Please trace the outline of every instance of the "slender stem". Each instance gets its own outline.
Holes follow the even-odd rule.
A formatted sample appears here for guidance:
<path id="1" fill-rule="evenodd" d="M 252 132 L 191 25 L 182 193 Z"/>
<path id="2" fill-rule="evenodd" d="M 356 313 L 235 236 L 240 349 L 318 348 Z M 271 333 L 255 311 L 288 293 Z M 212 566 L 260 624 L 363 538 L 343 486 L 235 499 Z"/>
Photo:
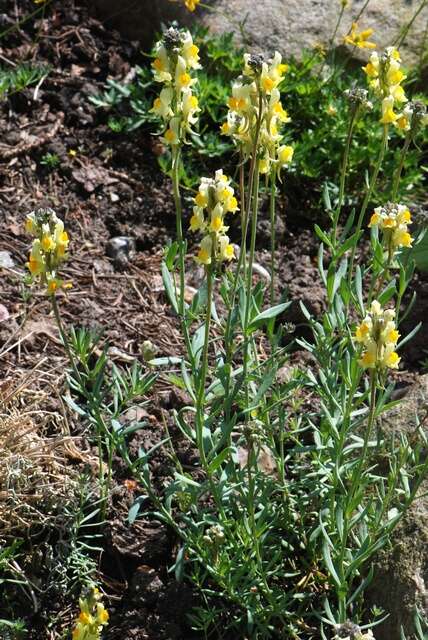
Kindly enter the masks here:
<path id="1" fill-rule="evenodd" d="M 324 69 L 326 63 L 327 57 L 327 56 L 331 51 L 334 41 L 340 25 L 344 13 L 345 7 L 343 3 L 338 18 L 333 33 L 330 39 L 328 47 L 328 51 L 325 57 L 322 65 L 320 71 L 320 75 L 321 75 Z M 334 63 L 334 58 L 332 62 Z"/>
<path id="2" fill-rule="evenodd" d="M 428 0 L 422 0 L 420 5 L 411 19 L 408 23 L 400 32 L 397 39 L 393 44 L 395 47 L 399 48 L 403 43 L 406 38 L 408 33 L 412 26 L 414 22 L 418 16 L 427 4 Z"/>
<path id="3" fill-rule="evenodd" d="M 103 459 L 103 452 L 102 429 L 108 438 L 108 430 L 98 409 L 95 415 L 91 409 L 94 416 L 97 427 L 97 441 L 98 451 L 99 473 L 99 481 L 102 504 L 100 514 L 100 522 L 102 523 L 105 518 L 108 493 L 111 479 L 112 455 L 109 450 L 108 473 L 107 483 L 104 478 Z M 61 337 L 65 349 L 71 366 L 76 379 L 80 386 L 82 394 L 86 392 L 85 383 L 78 369 L 67 337 L 63 326 L 55 294 L 51 295 L 50 298 L 55 318 Z"/>
<path id="4" fill-rule="evenodd" d="M 274 303 L 275 295 L 275 259 L 276 237 L 276 167 L 274 167 L 270 176 L 271 185 L 270 196 L 270 214 L 271 236 L 271 270 L 270 293 L 270 299 L 271 307 Z"/>
<path id="5" fill-rule="evenodd" d="M 244 325 L 243 329 L 244 337 L 243 366 L 243 377 L 246 393 L 246 408 L 248 408 L 249 400 L 249 385 L 247 380 L 249 355 L 249 340 L 248 329 L 252 296 L 252 275 L 255 251 L 255 247 L 257 227 L 258 201 L 259 187 L 259 161 L 257 158 L 256 163 L 254 186 L 252 201 L 253 208 L 252 211 L 251 237 L 250 244 L 250 251 L 246 283 L 246 291 L 244 317 Z M 246 421 L 248 420 L 248 412 L 245 413 Z"/>
<path id="6" fill-rule="evenodd" d="M 182 220 L 182 208 L 179 181 L 180 149 L 178 145 L 174 145 L 172 151 L 172 175 L 173 193 L 176 212 L 176 230 L 177 240 L 179 247 L 179 296 L 178 305 L 180 318 L 188 356 L 193 367 L 194 361 L 189 333 L 186 320 L 185 285 L 185 244 L 183 239 Z"/>
<path id="7" fill-rule="evenodd" d="M 356 492 L 359 490 L 363 467 L 366 460 L 367 452 L 371 434 L 375 423 L 376 407 L 377 372 L 375 368 L 370 371 L 370 388 L 369 411 L 368 421 L 364 437 L 363 446 L 356 469 L 352 476 L 348 493 L 346 497 L 348 509 L 353 512 L 355 506 L 353 504 Z M 341 542 L 341 551 L 339 559 L 339 577 L 343 579 L 345 572 L 345 553 L 347 546 L 347 541 L 349 533 L 347 525 L 352 514 L 344 512 L 344 530 Z M 338 592 L 339 618 L 339 622 L 343 623 L 347 620 L 346 611 L 346 605 L 348 593 L 348 587 L 344 583 Z"/>
<path id="8" fill-rule="evenodd" d="M 241 248 L 232 287 L 232 291 L 229 300 L 229 310 L 227 318 L 225 332 L 226 354 L 226 361 L 230 364 L 232 352 L 232 341 L 230 333 L 236 294 L 241 270 L 244 264 L 244 271 L 246 274 L 246 240 L 248 232 L 251 202 L 251 198 L 255 172 L 256 170 L 256 162 L 257 152 L 263 109 L 263 98 L 260 91 L 259 98 L 259 109 L 250 165 L 248 185 L 248 197 L 244 204 L 241 203 L 241 207 L 244 211 L 244 205 L 246 206 L 243 221 L 242 238 L 245 245 Z"/>
<path id="9" fill-rule="evenodd" d="M 211 319 L 212 309 L 213 285 L 214 268 L 212 263 L 206 268 L 207 286 L 207 306 L 205 326 L 204 337 L 204 342 L 201 363 L 201 372 L 199 382 L 197 401 L 197 442 L 201 458 L 202 466 L 205 470 L 207 466 L 203 437 L 204 419 L 205 389 L 208 367 L 208 361 L 209 339 Z"/>
<path id="10" fill-rule="evenodd" d="M 370 1 L 371 0 L 366 0 L 365 4 L 362 7 L 359 11 L 357 15 L 354 17 L 353 22 L 358 22 L 368 5 Z M 348 32 L 349 35 L 350 31 L 350 29 Z"/>
<path id="11" fill-rule="evenodd" d="M 0 33 L 0 40 L 13 31 L 17 30 L 33 17 L 37 15 L 37 14 L 41 12 L 44 14 L 46 7 L 54 0 L 46 0 L 42 6 L 37 8 L 37 9 L 20 20 Z"/>
<path id="12" fill-rule="evenodd" d="M 388 125 L 383 125 L 383 135 L 379 155 L 371 177 L 369 185 L 358 218 L 356 229 L 357 239 L 362 227 L 364 217 L 371 199 L 387 147 L 388 141 Z M 358 242 L 355 242 L 353 246 L 350 260 L 348 276 L 348 283 L 350 289 L 351 287 L 356 250 Z"/>
<path id="13" fill-rule="evenodd" d="M 239 177 L 239 181 L 241 213 L 241 239 L 240 258 L 242 252 L 243 256 L 241 261 L 244 278 L 245 276 L 245 268 L 246 240 L 246 225 L 245 214 L 246 210 L 245 205 L 246 205 L 245 192 L 245 164 L 243 151 L 241 146 L 240 148 L 240 156 Z"/>
<path id="14" fill-rule="evenodd" d="M 260 547 L 260 542 L 257 527 L 255 514 L 256 500 L 256 475 L 258 470 L 257 459 L 257 454 L 254 449 L 254 445 L 250 437 L 247 439 L 248 457 L 247 461 L 248 495 L 248 509 L 251 529 L 258 567 L 267 595 L 271 593 L 264 570 Z"/>
<path id="15" fill-rule="evenodd" d="M 345 186 L 349 156 L 354 127 L 359 109 L 357 107 L 353 107 L 352 114 L 349 123 L 345 147 L 341 169 L 338 203 L 333 222 L 334 245 L 336 246 L 337 236 L 337 229 L 344 200 Z"/>
<path id="16" fill-rule="evenodd" d="M 354 494 L 355 490 L 359 488 L 360 480 L 363 467 L 367 453 L 370 436 L 375 422 L 376 406 L 377 375 L 376 369 L 371 369 L 370 374 L 370 388 L 369 411 L 369 415 L 363 443 L 363 447 L 359 456 L 359 460 L 357 468 L 352 480 L 352 495 Z"/>
<path id="17" fill-rule="evenodd" d="M 60 314 L 55 295 L 54 294 L 50 296 L 50 298 L 55 318 L 60 334 L 61 338 L 74 374 L 82 389 L 82 393 L 85 389 L 85 386 L 79 371 L 76 364 L 75 359 L 71 350 L 69 342 L 63 326 Z"/>
<path id="18" fill-rule="evenodd" d="M 392 202 L 395 202 L 397 196 L 399 185 L 404 164 L 405 158 L 407 154 L 411 140 L 411 132 L 409 131 L 406 136 L 401 153 L 400 158 L 399 164 L 396 171 L 393 182 L 391 198 Z"/>

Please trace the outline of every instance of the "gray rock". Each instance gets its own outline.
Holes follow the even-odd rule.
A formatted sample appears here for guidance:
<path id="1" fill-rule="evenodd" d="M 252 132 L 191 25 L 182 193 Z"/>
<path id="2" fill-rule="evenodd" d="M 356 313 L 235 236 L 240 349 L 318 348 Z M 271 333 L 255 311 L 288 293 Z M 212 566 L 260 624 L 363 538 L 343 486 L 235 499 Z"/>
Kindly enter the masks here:
<path id="1" fill-rule="evenodd" d="M 236 24 L 245 19 L 244 32 L 246 40 L 252 49 L 267 52 L 278 50 L 286 57 L 293 56 L 300 57 L 303 49 L 312 48 L 316 45 L 328 46 L 336 25 L 340 8 L 340 0 L 242 0 L 218 0 L 215 4 L 217 11 L 204 14 L 203 22 L 215 32 L 230 31 L 230 23 Z M 374 28 L 375 32 L 370 39 L 376 42 L 381 49 L 392 44 L 399 34 L 401 29 L 409 23 L 421 2 L 414 0 L 371 0 L 368 5 L 359 22 L 360 29 Z M 405 63 L 414 63 L 420 58 L 424 41 L 428 15 L 428 5 L 416 19 L 401 49 Z M 348 32 L 353 20 L 364 4 L 364 0 L 350 0 L 345 12 L 335 40 L 336 45 L 342 45 L 344 35 Z M 353 56 L 367 58 L 367 51 L 348 47 Z"/>
<path id="2" fill-rule="evenodd" d="M 124 266 L 131 259 L 136 247 L 135 243 L 135 239 L 125 236 L 117 236 L 119 237 L 114 237 L 109 240 L 106 247 L 106 255 L 111 258 L 116 266 Z"/>
<path id="3" fill-rule="evenodd" d="M 8 251 L 4 250 L 0 251 L 0 268 L 13 268 L 14 266 L 14 262 L 11 255 Z"/>
<path id="4" fill-rule="evenodd" d="M 305 48 L 311 49 L 316 45 L 327 46 L 333 34 L 340 9 L 340 0 L 212 0 L 211 4 L 214 10 L 199 9 L 193 13 L 187 12 L 182 3 L 165 0 L 141 0 L 137 3 L 133 0 L 124 0 L 118 12 L 116 0 L 94 0 L 91 4 L 103 19 L 107 19 L 128 37 L 141 40 L 144 46 L 149 47 L 161 24 L 177 19 L 182 25 L 197 21 L 209 26 L 213 32 L 235 31 L 238 40 L 249 49 L 268 53 L 278 50 L 286 57 L 293 56 L 300 57 Z M 360 29 L 374 28 L 375 33 L 371 39 L 377 43 L 380 49 L 392 44 L 412 18 L 421 4 L 421 0 L 371 0 L 359 22 Z M 401 49 L 405 63 L 413 64 L 420 59 L 424 43 L 428 14 L 428 4 L 416 18 Z M 366 0 L 350 0 L 334 43 L 340 45 L 352 22 L 363 6 Z M 367 50 L 347 48 L 354 57 L 367 58 Z M 132 20 L 129 20 L 128 8 L 132 13 Z"/>
<path id="5" fill-rule="evenodd" d="M 375 633 L 376 640 L 400 640 L 400 627 L 403 626 L 407 638 L 414 638 L 413 622 L 415 605 L 428 616 L 428 495 L 428 478 L 421 487 L 421 497 L 417 499 L 394 533 L 391 547 L 382 551 L 376 563 L 375 577 L 368 593 L 367 601 L 368 605 L 378 605 L 390 614 L 386 621 L 376 628 Z M 400 404 L 389 411 L 382 421 L 382 428 L 385 435 L 396 436 L 403 432 L 412 443 L 417 423 L 417 414 L 422 422 L 428 411 L 428 375 L 423 375 L 415 384 L 411 386 Z"/>

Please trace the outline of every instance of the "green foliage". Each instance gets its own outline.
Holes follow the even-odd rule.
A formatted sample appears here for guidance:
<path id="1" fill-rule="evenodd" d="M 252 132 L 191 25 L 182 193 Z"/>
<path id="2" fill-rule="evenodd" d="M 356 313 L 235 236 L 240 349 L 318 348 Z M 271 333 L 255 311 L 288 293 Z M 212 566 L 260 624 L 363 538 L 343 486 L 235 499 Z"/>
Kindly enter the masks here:
<path id="1" fill-rule="evenodd" d="M 49 73 L 49 66 L 33 65 L 29 63 L 23 63 L 12 69 L 4 67 L 0 68 L 0 100 L 1 100 L 23 90 L 29 86 L 36 84 Z"/>
<path id="2" fill-rule="evenodd" d="M 60 159 L 57 154 L 47 153 L 40 159 L 40 164 L 46 166 L 49 170 L 53 170 L 57 168 L 60 164 Z"/>
<path id="3" fill-rule="evenodd" d="M 28 631 L 26 627 L 25 622 L 21 620 L 10 621 L 6 620 L 0 620 L 0 631 L 2 640 L 22 640 L 27 635 Z"/>
<path id="4" fill-rule="evenodd" d="M 291 59 L 287 61 L 289 68 L 281 91 L 284 105 L 292 118 L 286 129 L 287 135 L 285 142 L 295 145 L 295 165 L 298 169 L 299 179 L 296 189 L 312 190 L 312 200 L 309 204 L 313 214 L 319 207 L 323 185 L 329 184 L 333 201 L 337 203 L 338 183 L 338 169 L 346 136 L 349 107 L 344 91 L 351 86 L 365 86 L 360 67 L 352 66 L 349 59 L 340 61 L 334 67 L 324 66 L 322 54 L 316 51 L 304 52 L 301 60 Z M 193 136 L 192 146 L 185 150 L 186 168 L 181 177 L 182 185 L 194 187 L 200 175 L 206 175 L 213 168 L 209 158 L 217 158 L 229 173 L 234 170 L 234 148 L 228 138 L 220 135 L 220 127 L 225 117 L 231 82 L 240 72 L 243 51 L 234 45 L 232 33 L 213 35 L 206 29 L 197 26 L 193 31 L 193 37 L 200 50 L 202 68 L 198 73 L 198 98 L 203 107 L 201 115 L 198 136 Z M 112 114 L 108 122 L 111 129 L 118 133 L 126 133 L 143 126 L 151 133 L 155 132 L 159 119 L 150 111 L 159 89 L 152 76 L 151 66 L 136 66 L 136 80 L 124 85 L 109 79 L 105 93 L 91 98 L 92 103 Z M 375 155 L 379 144 L 380 129 L 376 110 L 357 123 L 349 161 L 349 175 L 346 204 L 351 207 L 358 199 L 365 179 L 366 159 Z M 421 136 L 417 147 L 411 149 L 407 155 L 399 195 L 404 196 L 411 188 L 416 198 L 423 196 L 424 169 L 420 167 L 420 148 L 427 149 L 428 135 L 425 130 Z M 384 166 L 384 175 L 391 175 L 402 145 L 403 137 L 399 134 L 393 134 L 390 144 L 395 153 L 388 158 Z M 170 159 L 168 153 L 158 159 L 162 170 L 167 173 Z M 410 72 L 406 88 L 410 88 L 419 80 Z M 415 98 L 425 100 L 425 96 L 416 94 Z"/>

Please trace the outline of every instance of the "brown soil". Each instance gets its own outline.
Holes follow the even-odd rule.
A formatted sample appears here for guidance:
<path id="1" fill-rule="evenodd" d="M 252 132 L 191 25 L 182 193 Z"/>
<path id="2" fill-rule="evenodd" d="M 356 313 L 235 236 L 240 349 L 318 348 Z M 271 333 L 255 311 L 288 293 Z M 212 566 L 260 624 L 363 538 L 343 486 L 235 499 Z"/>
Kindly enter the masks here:
<path id="1" fill-rule="evenodd" d="M 62 387 L 66 362 L 47 299 L 35 288 L 28 299 L 22 295 L 22 280 L 30 240 L 22 231 L 26 213 L 45 204 L 54 208 L 70 230 L 72 257 L 63 271 L 74 287 L 59 299 L 65 323 L 102 329 L 110 347 L 109 360 L 125 366 L 135 359 L 142 361 L 141 344 L 147 338 L 159 345 L 159 355 L 180 354 L 181 342 L 177 324 L 164 295 L 160 275 L 160 264 L 163 245 L 174 237 L 175 219 L 169 180 L 158 169 L 154 139 L 139 129 L 130 136 L 113 134 L 106 124 L 104 115 L 88 101 L 89 96 L 100 91 L 108 77 L 123 80 L 134 64 L 143 62 L 138 43 L 127 41 L 95 20 L 71 0 L 50 4 L 43 19 L 30 20 L 1 39 L 0 60 L 6 67 L 29 60 L 50 65 L 51 71 L 41 84 L 11 96 L 0 104 L 0 250 L 9 252 L 14 264 L 0 270 L 1 312 L 9 317 L 0 323 L 0 368 L 2 380 L 22 380 L 37 364 Z M 138 488 L 131 484 L 126 467 L 117 459 L 108 523 L 103 534 L 100 570 L 111 613 L 111 623 L 104 638 L 133 639 L 192 638 L 185 618 L 196 599 L 189 586 L 177 585 L 167 572 L 176 551 L 175 540 L 163 526 L 143 518 L 130 527 L 125 520 Z M 302 227 L 299 212 L 294 210 L 289 224 L 278 223 L 278 293 L 287 288 L 291 297 L 302 300 L 313 313 L 320 313 L 323 303 L 323 293 L 316 267 L 317 242 L 307 220 Z M 159 384 L 144 416 L 149 426 L 135 436 L 131 447 L 154 445 L 162 434 L 164 417 L 173 429 L 170 411 L 180 403 L 180 396 Z M 48 617 L 68 609 L 66 620 L 61 619 L 58 628 L 69 623 L 75 613 L 69 602 L 40 597 L 39 613 L 25 615 L 31 638 L 56 637 L 45 630 Z M 31 0 L 3 0 L 0 31 L 35 10 Z M 132 236 L 136 245 L 128 260 L 109 258 L 108 241 L 115 236 Z M 269 263 L 267 211 L 261 210 L 258 260 L 261 265 Z M 413 370 L 420 365 L 422 336 L 407 351 L 406 365 Z M 424 316 L 428 300 L 428 280 L 419 279 L 418 315 Z M 69 416 L 71 435 L 81 438 L 82 447 L 90 447 L 75 416 Z M 160 478 L 168 475 L 168 459 L 160 452 L 153 472 Z M 40 162 L 46 153 L 58 154 L 60 167 L 50 170 Z M 296 324 L 296 334 L 303 332 L 297 303 L 286 319 Z M 201 275 L 189 259 L 189 286 L 197 286 Z M 290 218 L 285 197 L 280 201 L 281 220 Z M 291 358 L 304 363 L 305 355 L 296 351 Z M 185 450 L 180 453 L 191 463 L 193 453 Z M 69 458 L 71 467 L 80 462 Z M 50 398 L 54 407 L 59 401 L 54 397 Z"/>

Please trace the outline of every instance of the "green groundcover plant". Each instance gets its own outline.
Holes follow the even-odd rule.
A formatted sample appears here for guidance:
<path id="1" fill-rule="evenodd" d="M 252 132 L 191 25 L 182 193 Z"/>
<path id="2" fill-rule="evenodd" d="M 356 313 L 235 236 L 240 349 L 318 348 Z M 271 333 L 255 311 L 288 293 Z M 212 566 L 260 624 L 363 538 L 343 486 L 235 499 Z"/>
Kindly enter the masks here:
<path id="1" fill-rule="evenodd" d="M 108 370 L 106 352 L 93 358 L 95 337 L 81 331 L 66 335 L 57 301 L 58 292 L 68 286 L 58 274 L 68 251 L 69 238 L 61 220 L 50 210 L 38 210 L 27 217 L 27 230 L 34 238 L 28 265 L 32 277 L 45 285 L 71 364 L 70 382 L 76 398 L 68 403 L 91 425 L 100 453 L 101 522 L 106 511 L 114 453 L 120 452 L 143 492 L 129 512 L 131 523 L 142 511 L 167 524 L 175 533 L 180 546 L 172 569 L 178 581 L 189 580 L 198 591 L 198 604 L 189 614 L 191 626 L 206 637 L 279 638 L 346 638 L 369 640 L 388 612 L 366 610 L 365 593 L 373 577 L 376 553 L 388 544 L 395 528 L 419 494 L 428 467 L 426 434 L 420 426 L 411 444 L 405 434 L 392 438 L 382 428 L 382 415 L 394 405 L 390 372 L 399 368 L 401 349 L 418 329 L 403 337 L 399 327 L 410 309 L 402 303 L 414 271 L 412 252 L 423 236 L 412 231 L 412 209 L 399 197 L 406 157 L 427 121 L 425 104 L 406 96 L 400 55 L 395 46 L 371 55 L 364 69 L 369 89 L 351 85 L 341 96 L 345 126 L 341 157 L 334 169 L 340 177 L 334 194 L 326 184 L 323 197 L 329 228 L 314 227 L 320 241 L 318 267 L 325 290 L 325 310 L 317 319 L 301 304 L 312 337 L 295 341 L 310 354 L 309 365 L 290 366 L 290 327 L 280 320 L 292 301 L 276 298 L 276 203 L 278 188 L 286 189 L 290 171 L 300 171 L 292 140 L 290 117 L 281 100 L 292 91 L 283 87 L 290 69 L 276 52 L 271 58 L 247 54 L 231 70 L 233 77 L 220 134 L 235 151 L 236 182 L 219 167 L 197 181 L 189 230 L 183 227 L 181 184 L 184 163 L 206 106 L 198 87 L 203 61 L 190 32 L 170 27 L 156 46 L 152 69 L 157 94 L 145 112 L 159 124 L 161 140 L 168 150 L 176 211 L 176 241 L 166 248 L 161 272 L 169 302 L 180 323 L 184 347 L 183 356 L 157 358 L 155 345 L 143 345 L 148 372 L 137 366 L 127 372 Z M 179 434 L 198 454 L 198 466 L 184 469 L 167 427 L 156 446 L 133 457 L 126 444 L 133 427 L 123 427 L 119 419 L 128 401 L 147 396 L 158 374 L 187 392 L 188 404 L 173 413 Z M 256 281 L 254 268 L 261 179 L 270 197 L 271 242 L 270 287 Z M 82 603 L 76 637 L 98 638 L 108 618 L 93 592 Z M 194 258 L 204 271 L 204 282 L 190 303 L 186 301 L 186 264 L 190 233 L 200 241 Z M 170 452 L 170 479 L 162 486 L 152 480 L 151 460 L 161 446 Z M 368 169 L 352 176 L 361 197 L 348 215 L 344 215 L 352 156 Z M 367 121 L 374 123 L 371 145 L 356 149 Z M 241 227 L 239 254 L 227 234 L 232 223 Z M 358 250 L 365 228 L 371 235 L 365 262 Z M 355 31 L 349 37 L 366 42 L 368 38 Z M 423 633 L 423 620 L 418 616 L 416 633 Z M 379 175 L 383 171 L 383 188 L 379 189 Z"/>

